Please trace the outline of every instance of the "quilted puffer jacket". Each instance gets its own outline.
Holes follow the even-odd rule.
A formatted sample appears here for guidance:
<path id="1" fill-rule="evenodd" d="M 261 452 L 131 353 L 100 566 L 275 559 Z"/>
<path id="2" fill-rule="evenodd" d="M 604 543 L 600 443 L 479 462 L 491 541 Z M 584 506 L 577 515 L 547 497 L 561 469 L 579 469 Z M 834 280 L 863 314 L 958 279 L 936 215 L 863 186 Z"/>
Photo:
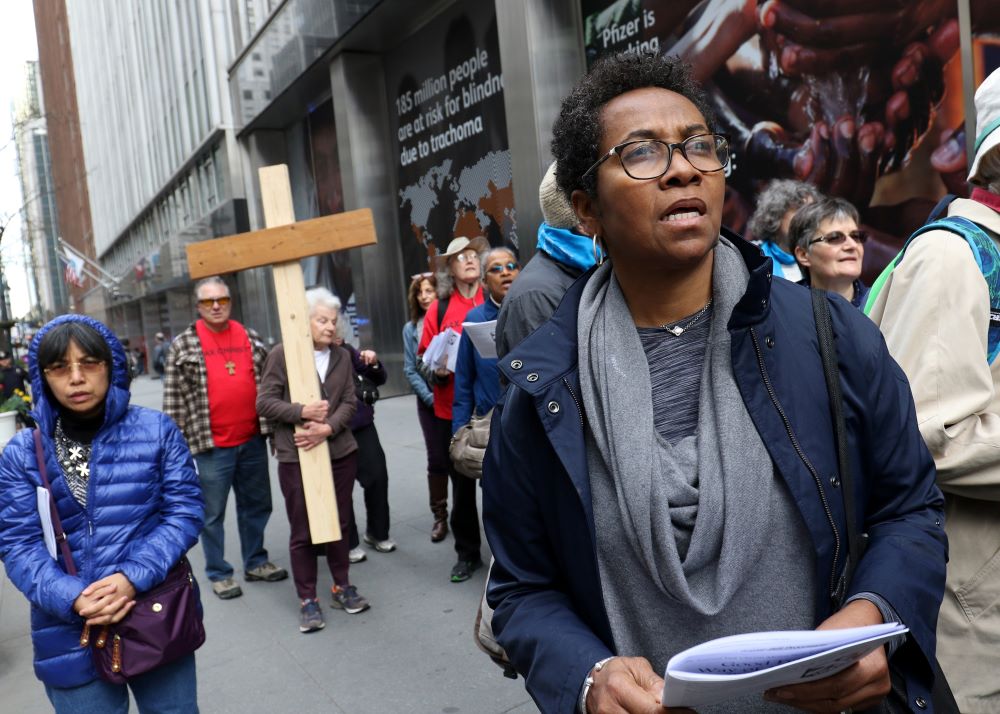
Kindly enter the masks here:
<path id="1" fill-rule="evenodd" d="M 79 576 L 69 576 L 61 554 L 54 560 L 45 547 L 35 491 L 41 485 L 31 429 L 20 430 L 0 454 L 0 553 L 9 579 L 30 601 L 35 674 L 42 682 L 55 687 L 75 687 L 97 679 L 88 650 L 78 646 L 83 621 L 73 610 L 74 601 L 88 584 L 119 571 L 142 593 L 163 581 L 168 571 L 196 541 L 203 523 L 203 503 L 197 474 L 187 445 L 173 421 L 162 413 L 130 405 L 129 376 L 125 350 L 105 325 L 83 315 L 64 315 L 47 324 L 37 334 L 30 347 L 30 373 L 35 405 L 33 416 L 42 434 L 48 478 Z M 37 346 L 48 330 L 56 325 L 75 319 L 99 331 L 112 350 L 111 384 L 107 393 L 104 423 L 93 440 L 86 508 L 81 507 L 69 491 L 54 450 L 53 435 L 58 409 L 37 368 Z"/>

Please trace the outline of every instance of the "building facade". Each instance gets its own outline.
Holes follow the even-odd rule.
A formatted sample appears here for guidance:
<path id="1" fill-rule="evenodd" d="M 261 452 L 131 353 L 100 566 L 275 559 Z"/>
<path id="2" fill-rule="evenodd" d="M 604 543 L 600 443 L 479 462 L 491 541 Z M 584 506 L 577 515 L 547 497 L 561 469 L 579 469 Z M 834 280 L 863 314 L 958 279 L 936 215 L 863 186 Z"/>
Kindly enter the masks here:
<path id="1" fill-rule="evenodd" d="M 194 315 L 184 258 L 186 243 L 264 227 L 257 169 L 279 163 L 288 165 L 297 220 L 364 207 L 374 212 L 378 244 L 303 261 L 307 284 L 325 284 L 341 298 L 351 323 L 347 338 L 378 351 L 392 376 L 383 394 L 403 392 L 401 326 L 406 317 L 405 292 L 410 275 L 424 271 L 454 236 L 479 234 L 518 251 L 522 263 L 532 255 L 541 214 L 536 190 L 550 159 L 551 127 L 562 99 L 583 72 L 603 55 L 619 51 L 681 53 L 708 88 L 720 131 L 729 134 L 733 149 L 725 222 L 743 231 L 757 192 L 770 178 L 800 176 L 806 155 L 838 155 L 838 161 L 812 161 L 806 180 L 855 202 L 875 237 L 869 269 L 886 260 L 964 166 L 961 151 L 953 168 L 932 157 L 971 117 L 974 86 L 999 62 L 997 4 L 983 0 L 919 1 L 908 5 L 910 32 L 838 59 L 844 65 L 798 69 L 774 49 L 797 38 L 777 38 L 758 18 L 729 12 L 727 3 L 661 0 L 184 0 L 174 3 L 66 0 L 96 254 L 105 269 L 119 278 L 120 295 L 106 313 L 121 335 L 148 338 L 157 330 L 176 334 Z M 269 272 L 261 268 L 234 277 L 238 309 L 271 341 L 280 339 Z M 856 145 L 826 147 L 812 131 L 821 123 L 829 130 L 878 122 L 893 133 L 872 158 Z M 927 88 L 892 88 L 915 42 L 938 53 L 922 69 Z M 893 91 L 905 93 L 912 113 L 903 123 L 891 115 Z M 960 38 L 960 48 L 939 41 L 943 35 Z"/>
<path id="2" fill-rule="evenodd" d="M 83 152 L 69 32 L 65 3 L 61 0 L 35 0 L 34 8 L 39 61 L 39 77 L 44 88 L 45 108 L 44 114 L 54 180 L 52 190 L 58 210 L 58 232 L 60 240 L 78 254 L 90 260 L 95 259 L 87 178 Z M 103 288 L 101 284 L 85 274 L 69 275 L 63 273 L 63 282 L 68 292 L 70 310 L 98 315 L 104 315 L 106 302 L 112 294 Z"/>
<path id="3" fill-rule="evenodd" d="M 87 310 L 104 319 L 135 348 L 153 344 L 154 333 L 178 334 L 196 316 L 184 249 L 187 243 L 246 231 L 248 227 L 240 161 L 228 99 L 226 59 L 232 52 L 229 16 L 224 1 L 196 0 L 168 3 L 136 3 L 120 0 L 98 2 L 67 0 L 65 8 L 93 233 L 93 255 L 115 287 L 101 310 Z"/>
<path id="4" fill-rule="evenodd" d="M 25 93 L 16 107 L 14 128 L 21 188 L 24 202 L 21 210 L 22 232 L 27 249 L 30 301 L 36 317 L 43 319 L 70 310 L 70 301 L 58 255 L 58 240 L 59 230 L 52 168 L 49 148 L 45 101 L 38 75 L 38 62 L 25 62 Z M 4 293 L 0 298 L 0 321 L 8 319 L 9 302 L 6 279 L 0 273 L 0 288 Z M 10 269 L 9 261 L 5 268 Z"/>

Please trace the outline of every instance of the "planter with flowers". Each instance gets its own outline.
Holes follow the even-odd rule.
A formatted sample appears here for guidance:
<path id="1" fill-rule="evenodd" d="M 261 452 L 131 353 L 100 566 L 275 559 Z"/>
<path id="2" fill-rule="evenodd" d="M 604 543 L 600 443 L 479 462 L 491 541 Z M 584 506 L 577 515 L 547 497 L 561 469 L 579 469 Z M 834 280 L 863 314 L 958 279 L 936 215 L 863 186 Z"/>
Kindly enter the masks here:
<path id="1" fill-rule="evenodd" d="M 31 400 L 29 396 L 19 389 L 15 389 L 13 394 L 0 404 L 0 447 L 6 444 L 15 434 L 20 420 L 28 415 L 31 407 Z"/>

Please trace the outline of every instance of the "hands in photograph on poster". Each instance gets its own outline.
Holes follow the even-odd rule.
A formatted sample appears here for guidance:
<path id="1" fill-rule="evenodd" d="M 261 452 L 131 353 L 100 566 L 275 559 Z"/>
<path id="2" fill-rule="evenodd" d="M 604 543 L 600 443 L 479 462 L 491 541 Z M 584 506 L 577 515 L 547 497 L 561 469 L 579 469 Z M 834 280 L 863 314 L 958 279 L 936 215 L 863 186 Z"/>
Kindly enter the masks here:
<path id="1" fill-rule="evenodd" d="M 659 0 L 582 0 L 587 59 L 591 63 L 601 55 L 621 50 L 659 47 L 659 52 L 682 55 L 705 85 L 721 131 L 730 136 L 734 154 L 723 223 L 743 233 L 758 191 L 772 178 L 792 178 L 807 181 L 824 193 L 849 200 L 861 211 L 862 221 L 872 238 L 865 256 L 865 275 L 870 279 L 916 227 L 922 224 L 937 199 L 945 192 L 968 195 L 962 126 L 964 113 L 958 54 L 960 36 L 956 0 L 891 0 L 874 4 L 851 0 L 817 3 L 812 0 L 709 0 L 700 3 Z M 992 70 L 988 56 L 977 49 L 1000 29 L 1000 4 L 990 0 L 970 0 L 976 75 Z"/>

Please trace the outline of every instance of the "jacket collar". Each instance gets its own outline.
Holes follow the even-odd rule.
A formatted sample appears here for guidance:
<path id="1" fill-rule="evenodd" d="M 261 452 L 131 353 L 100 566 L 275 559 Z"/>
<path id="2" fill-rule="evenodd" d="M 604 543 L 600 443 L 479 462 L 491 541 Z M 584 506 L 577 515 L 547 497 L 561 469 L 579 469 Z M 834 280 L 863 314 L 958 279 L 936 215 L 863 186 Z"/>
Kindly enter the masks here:
<path id="1" fill-rule="evenodd" d="M 571 285 L 551 318 L 520 343 L 498 363 L 498 367 L 509 381 L 534 397 L 577 367 L 577 318 L 579 302 L 585 286 L 595 268 L 591 268 Z M 773 263 L 759 248 L 723 226 L 720 234 L 732 243 L 740 253 L 750 273 L 747 290 L 734 308 L 728 326 L 730 330 L 747 327 L 758 323 L 766 317 L 770 309 L 770 286 L 772 278 Z"/>

